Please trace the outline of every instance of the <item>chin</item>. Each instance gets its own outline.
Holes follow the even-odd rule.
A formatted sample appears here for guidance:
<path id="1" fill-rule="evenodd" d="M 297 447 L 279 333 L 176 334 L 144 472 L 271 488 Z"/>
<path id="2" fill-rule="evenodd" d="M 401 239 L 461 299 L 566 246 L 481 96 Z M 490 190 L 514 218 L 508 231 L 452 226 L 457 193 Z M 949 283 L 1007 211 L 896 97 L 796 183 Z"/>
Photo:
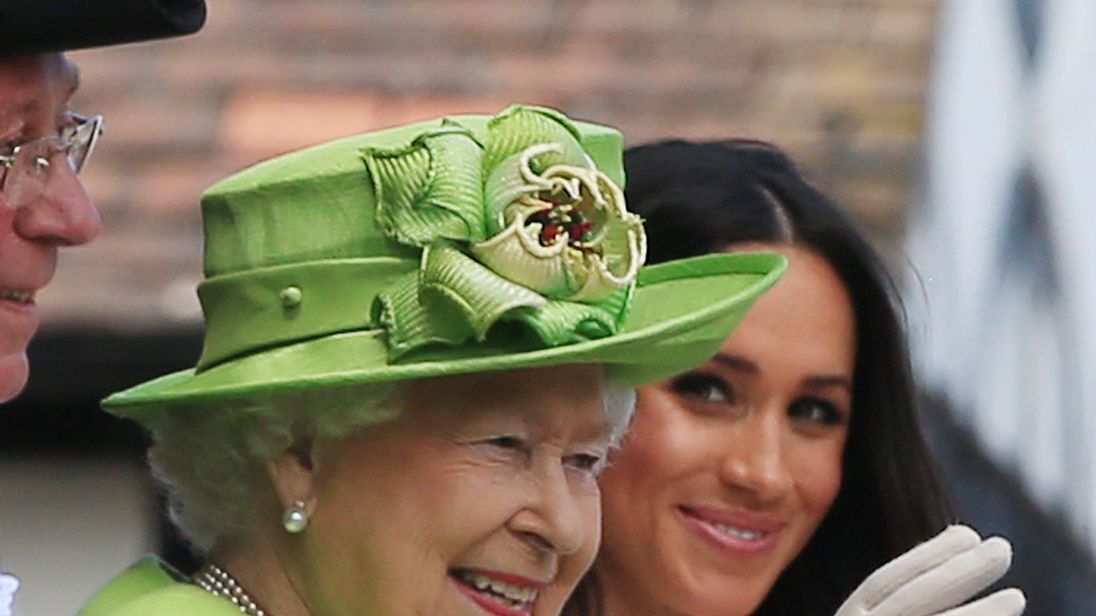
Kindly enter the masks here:
<path id="1" fill-rule="evenodd" d="M 753 593 L 749 591 L 744 591 L 740 593 L 728 594 L 718 594 L 703 602 L 695 613 L 713 616 L 749 616 L 755 612 L 765 598 L 764 594 Z"/>
<path id="2" fill-rule="evenodd" d="M 684 596 L 691 596 L 693 600 L 679 605 L 683 613 L 699 616 L 751 616 L 761 604 L 775 583 L 771 575 L 761 572 L 754 572 L 750 574 L 717 574 L 716 579 L 708 579 L 706 584 L 681 589 Z"/>
<path id="3" fill-rule="evenodd" d="M 0 403 L 6 402 L 17 396 L 25 386 L 29 375 L 29 367 L 26 353 L 21 351 L 12 354 L 0 357 Z"/>

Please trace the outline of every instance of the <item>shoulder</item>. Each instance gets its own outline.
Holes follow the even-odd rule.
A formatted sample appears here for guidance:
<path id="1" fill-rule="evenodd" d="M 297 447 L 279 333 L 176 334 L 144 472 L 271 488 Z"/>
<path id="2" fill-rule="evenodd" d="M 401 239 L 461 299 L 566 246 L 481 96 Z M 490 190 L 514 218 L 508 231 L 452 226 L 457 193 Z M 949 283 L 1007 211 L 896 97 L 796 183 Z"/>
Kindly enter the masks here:
<path id="1" fill-rule="evenodd" d="M 114 611 L 102 616 L 238 616 L 240 612 L 238 608 L 229 602 L 211 595 L 195 586 L 180 583 L 160 589 L 133 599 L 120 606 Z"/>
<path id="2" fill-rule="evenodd" d="M 240 614 L 233 604 L 209 594 L 194 585 L 187 583 L 185 577 L 154 557 L 149 557 L 135 564 L 111 581 L 85 605 L 78 616 L 232 616 Z"/>

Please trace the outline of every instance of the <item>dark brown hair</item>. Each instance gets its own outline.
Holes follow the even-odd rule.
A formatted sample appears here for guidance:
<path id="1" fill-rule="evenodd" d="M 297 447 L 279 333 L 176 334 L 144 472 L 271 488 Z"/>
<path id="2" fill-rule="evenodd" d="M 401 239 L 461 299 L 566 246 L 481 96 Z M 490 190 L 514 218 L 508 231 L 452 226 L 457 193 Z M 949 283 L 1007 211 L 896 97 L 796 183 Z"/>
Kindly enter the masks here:
<path id="1" fill-rule="evenodd" d="M 806 547 L 783 573 L 754 615 L 830 616 L 863 579 L 882 564 L 940 531 L 952 517 L 919 427 L 902 310 L 894 283 L 879 257 L 856 226 L 830 199 L 808 184 L 789 157 L 774 146 L 760 141 L 737 140 L 722 142 L 665 141 L 629 149 L 625 155 L 628 207 L 648 221 L 649 264 L 721 251 L 728 245 L 750 242 L 790 243 L 815 251 L 833 267 L 851 296 L 857 332 L 852 418 L 843 463 L 843 483 L 834 504 Z M 603 613 L 600 585 L 593 570 L 581 583 L 564 613 L 570 616 L 598 616 Z"/>

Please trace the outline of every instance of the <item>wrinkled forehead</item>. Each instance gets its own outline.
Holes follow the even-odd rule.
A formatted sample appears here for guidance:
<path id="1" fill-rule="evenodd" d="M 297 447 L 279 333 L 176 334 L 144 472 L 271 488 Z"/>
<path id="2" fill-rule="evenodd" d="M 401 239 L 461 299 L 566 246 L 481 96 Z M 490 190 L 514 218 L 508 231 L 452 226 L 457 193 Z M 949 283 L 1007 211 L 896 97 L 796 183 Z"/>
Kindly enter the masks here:
<path id="1" fill-rule="evenodd" d="M 555 367 L 523 369 L 429 378 L 407 383 L 404 387 L 405 410 L 431 416 L 436 421 L 466 422 L 471 421 L 502 421 L 508 423 L 521 423 L 530 428 L 547 431 L 564 430 L 582 438 L 594 438 L 615 433 L 614 416 L 606 411 L 607 384 L 603 367 L 595 365 L 567 365 Z"/>
<path id="2" fill-rule="evenodd" d="M 0 59 L 0 120 L 9 120 L 15 117 L 52 117 L 64 111 L 70 98 L 79 85 L 79 72 L 75 65 L 61 54 L 43 54 L 39 55 Z"/>

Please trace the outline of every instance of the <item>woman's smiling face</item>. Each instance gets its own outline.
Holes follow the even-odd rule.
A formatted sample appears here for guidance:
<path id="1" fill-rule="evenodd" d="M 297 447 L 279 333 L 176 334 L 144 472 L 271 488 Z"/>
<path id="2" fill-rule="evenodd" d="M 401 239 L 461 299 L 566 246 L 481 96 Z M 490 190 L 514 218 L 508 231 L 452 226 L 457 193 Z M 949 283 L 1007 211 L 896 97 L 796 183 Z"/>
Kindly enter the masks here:
<path id="1" fill-rule="evenodd" d="M 366 616 L 370 615 L 479 616 L 555 615 L 593 559 L 599 542 L 599 495 L 596 479 L 608 449 L 610 431 L 602 405 L 602 370 L 594 366 L 566 366 L 417 381 L 406 386 L 401 416 L 354 437 L 316 444 L 313 512 L 308 530 L 301 535 L 309 563 L 302 571 L 305 600 L 315 614 Z"/>
<path id="2" fill-rule="evenodd" d="M 604 544 L 596 566 L 604 586 L 609 614 L 689 614 L 693 616 L 747 615 L 756 609 L 778 577 L 804 547 L 825 516 L 840 489 L 842 459 L 852 405 L 852 383 L 855 355 L 855 327 L 848 293 L 828 263 L 811 251 L 780 245 L 750 245 L 749 249 L 782 252 L 791 264 L 783 279 L 760 299 L 712 360 L 689 373 L 640 389 L 635 421 L 603 478 Z"/>

